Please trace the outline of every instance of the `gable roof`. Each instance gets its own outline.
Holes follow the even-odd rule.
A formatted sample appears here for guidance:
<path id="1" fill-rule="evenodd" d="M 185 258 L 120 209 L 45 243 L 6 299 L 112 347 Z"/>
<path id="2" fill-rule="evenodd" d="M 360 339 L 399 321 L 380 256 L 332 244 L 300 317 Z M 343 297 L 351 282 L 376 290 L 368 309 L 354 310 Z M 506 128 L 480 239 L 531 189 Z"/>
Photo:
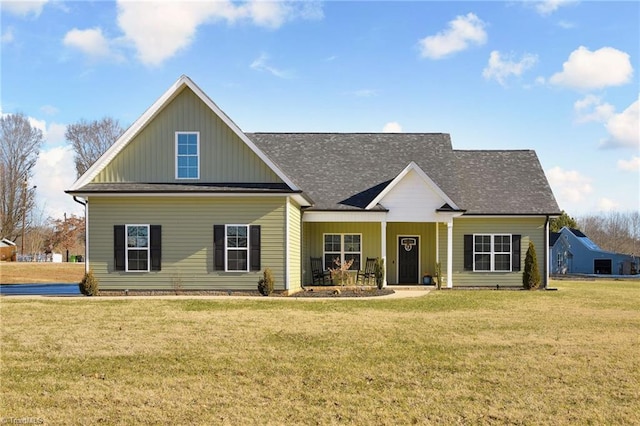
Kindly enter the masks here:
<path id="1" fill-rule="evenodd" d="M 291 177 L 294 182 L 307 193 L 314 202 L 313 210 L 364 210 L 412 161 L 430 176 L 431 180 L 451 198 L 455 200 L 457 192 L 455 176 L 446 170 L 453 170 L 453 156 L 449 134 L 375 133 L 246 133 L 250 138 Z"/>
<path id="2" fill-rule="evenodd" d="M 187 76 L 183 75 L 138 118 L 84 174 L 77 179 L 68 192 L 76 191 L 91 182 L 117 155 L 130 142 L 142 131 L 149 122 L 185 88 L 188 88 L 202 101 L 263 161 L 270 167 L 279 178 L 288 185 L 291 190 L 298 191 L 298 189 L 285 173 L 253 143 L 229 117 Z"/>
<path id="3" fill-rule="evenodd" d="M 293 181 L 314 200 L 314 210 L 361 210 L 373 207 L 389 189 L 398 182 L 398 177 L 413 163 L 412 169 L 420 169 L 447 201 L 447 210 L 466 210 L 466 214 L 501 215 L 556 215 L 560 211 L 535 152 L 530 150 L 466 151 L 453 150 L 449 134 L 440 133 L 247 133 L 249 137 L 290 176 Z"/>

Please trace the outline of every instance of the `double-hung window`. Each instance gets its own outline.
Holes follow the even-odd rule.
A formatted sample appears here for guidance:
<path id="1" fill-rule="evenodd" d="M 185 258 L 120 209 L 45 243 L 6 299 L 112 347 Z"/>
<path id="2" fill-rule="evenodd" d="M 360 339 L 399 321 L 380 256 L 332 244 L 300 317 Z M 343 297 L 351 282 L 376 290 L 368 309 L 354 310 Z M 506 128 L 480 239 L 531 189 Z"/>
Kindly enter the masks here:
<path id="1" fill-rule="evenodd" d="M 175 138 L 176 140 L 176 179 L 199 179 L 200 161 L 200 153 L 199 132 L 176 132 Z"/>
<path id="2" fill-rule="evenodd" d="M 473 249 L 474 271 L 490 271 L 495 272 L 512 271 L 512 266 L 511 260 L 512 256 L 512 235 L 473 235 Z"/>
<path id="3" fill-rule="evenodd" d="M 126 225 L 126 271 L 141 271 L 145 272 L 149 271 L 150 246 L 149 241 L 149 225 Z"/>
<path id="4" fill-rule="evenodd" d="M 226 250 L 226 271 L 249 271 L 249 225 L 226 225 L 226 229 L 225 236 L 226 240 L 225 244 Z"/>
<path id="5" fill-rule="evenodd" d="M 353 260 L 350 270 L 359 270 L 361 265 L 362 243 L 362 238 L 361 234 L 324 234 L 324 245 L 323 249 L 324 267 L 325 269 L 338 267 L 333 260 L 338 259 L 341 264 L 348 261 Z"/>

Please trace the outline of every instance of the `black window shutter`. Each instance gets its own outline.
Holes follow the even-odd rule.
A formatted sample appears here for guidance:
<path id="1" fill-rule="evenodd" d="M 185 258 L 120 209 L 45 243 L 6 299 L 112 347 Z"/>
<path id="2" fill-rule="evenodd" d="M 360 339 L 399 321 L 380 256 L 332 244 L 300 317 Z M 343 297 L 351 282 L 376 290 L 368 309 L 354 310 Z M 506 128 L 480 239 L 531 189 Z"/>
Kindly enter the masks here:
<path id="1" fill-rule="evenodd" d="M 261 267 L 261 228 L 259 225 L 251 225 L 250 228 L 250 271 L 259 271 Z"/>
<path id="2" fill-rule="evenodd" d="M 225 265 L 225 249 L 224 245 L 225 239 L 225 225 L 214 225 L 214 266 L 215 270 L 225 270 L 224 263 Z"/>
<path id="3" fill-rule="evenodd" d="M 160 271 L 161 269 L 161 225 L 150 225 L 150 246 L 151 268 L 152 271 Z"/>
<path id="4" fill-rule="evenodd" d="M 125 271 L 125 225 L 114 225 L 114 271 Z"/>
<path id="5" fill-rule="evenodd" d="M 473 235 L 467 233 L 464 237 L 464 270 L 473 270 Z"/>
<path id="6" fill-rule="evenodd" d="M 514 234 L 512 237 L 512 271 L 521 271 L 521 235 Z"/>

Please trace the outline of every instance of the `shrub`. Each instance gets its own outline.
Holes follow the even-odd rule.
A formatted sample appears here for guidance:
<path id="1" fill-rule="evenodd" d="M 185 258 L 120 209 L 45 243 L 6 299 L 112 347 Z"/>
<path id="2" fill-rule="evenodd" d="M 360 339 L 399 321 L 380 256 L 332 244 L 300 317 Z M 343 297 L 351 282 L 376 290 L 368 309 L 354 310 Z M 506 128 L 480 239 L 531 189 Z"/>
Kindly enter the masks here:
<path id="1" fill-rule="evenodd" d="M 90 271 L 86 272 L 82 280 L 79 284 L 79 289 L 82 294 L 86 296 L 97 296 L 99 293 L 99 284 L 98 280 L 94 275 L 92 270 L 88 270 Z"/>
<path id="2" fill-rule="evenodd" d="M 336 268 L 328 268 L 331 274 L 331 278 L 338 281 L 339 284 L 343 286 L 352 284 L 353 278 L 349 271 L 354 259 L 349 260 L 342 263 L 338 257 L 332 261 L 336 264 Z"/>
<path id="3" fill-rule="evenodd" d="M 378 290 L 383 288 L 385 271 L 384 260 L 383 258 L 378 258 L 376 261 L 374 272 L 376 282 Z"/>
<path id="4" fill-rule="evenodd" d="M 533 290 L 539 288 L 541 283 L 541 279 L 539 270 L 538 265 L 537 257 L 534 244 L 530 240 L 528 249 L 526 254 L 525 261 L 523 277 L 523 285 L 525 289 Z"/>
<path id="5" fill-rule="evenodd" d="M 265 268 L 263 273 L 263 277 L 258 281 L 258 289 L 261 294 L 265 296 L 268 296 L 273 293 L 274 289 L 274 282 L 272 274 L 270 268 Z"/>
<path id="6" fill-rule="evenodd" d="M 441 264 L 440 262 L 436 262 L 435 267 L 435 278 L 437 289 L 440 290 L 441 288 L 442 275 L 441 268 Z"/>

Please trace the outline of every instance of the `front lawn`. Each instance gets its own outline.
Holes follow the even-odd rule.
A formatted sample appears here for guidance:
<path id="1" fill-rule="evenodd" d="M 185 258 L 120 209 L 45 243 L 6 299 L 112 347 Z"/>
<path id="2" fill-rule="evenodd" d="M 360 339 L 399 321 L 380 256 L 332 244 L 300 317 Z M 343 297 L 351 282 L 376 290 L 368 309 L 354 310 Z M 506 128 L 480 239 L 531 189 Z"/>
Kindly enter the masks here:
<path id="1" fill-rule="evenodd" d="M 555 282 L 558 292 L 492 291 L 436 291 L 417 299 L 363 300 L 245 300 L 60 298 L 0 299 L 2 352 L 0 366 L 1 385 L 0 414 L 3 418 L 32 418 L 52 424 L 400 424 L 640 424 L 640 282 L 627 281 Z"/>

